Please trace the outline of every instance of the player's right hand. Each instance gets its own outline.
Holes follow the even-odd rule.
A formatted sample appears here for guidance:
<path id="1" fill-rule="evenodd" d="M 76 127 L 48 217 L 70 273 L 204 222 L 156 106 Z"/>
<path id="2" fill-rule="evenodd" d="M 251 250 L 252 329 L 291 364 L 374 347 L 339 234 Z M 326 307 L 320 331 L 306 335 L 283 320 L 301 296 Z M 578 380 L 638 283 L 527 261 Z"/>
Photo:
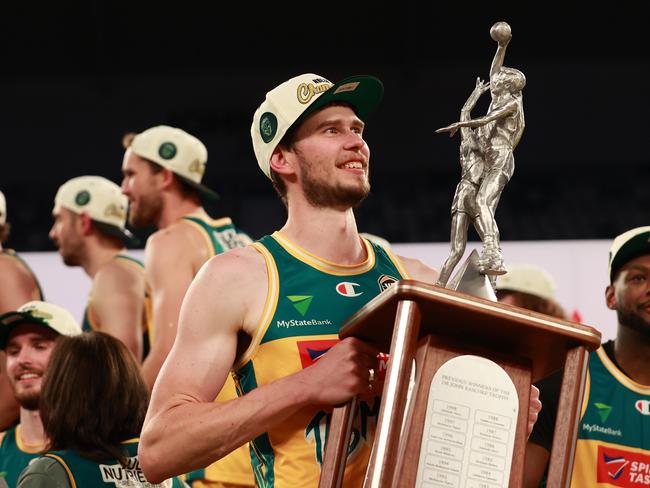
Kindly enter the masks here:
<path id="1" fill-rule="evenodd" d="M 319 358 L 317 362 L 303 371 L 311 390 L 312 402 L 318 404 L 339 405 L 344 403 L 359 394 L 368 392 L 372 385 L 371 376 L 377 377 L 377 356 L 379 351 L 358 339 L 350 337 L 342 340 Z M 374 375 L 369 374 L 371 369 L 375 371 Z"/>

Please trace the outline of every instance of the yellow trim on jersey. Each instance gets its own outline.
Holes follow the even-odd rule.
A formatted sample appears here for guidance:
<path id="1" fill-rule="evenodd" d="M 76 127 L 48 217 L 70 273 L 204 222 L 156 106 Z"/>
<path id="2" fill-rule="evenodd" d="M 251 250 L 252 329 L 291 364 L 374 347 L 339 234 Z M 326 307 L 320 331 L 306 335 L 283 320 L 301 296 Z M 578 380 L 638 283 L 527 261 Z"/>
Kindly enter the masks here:
<path id="1" fill-rule="evenodd" d="M 367 272 L 375 266 L 376 257 L 371 244 L 365 239 L 362 240 L 366 248 L 367 256 L 366 260 L 361 263 L 353 265 L 344 265 L 325 260 L 313 254 L 297 245 L 286 238 L 277 231 L 270 235 L 291 255 L 298 260 L 325 273 L 333 275 L 342 276 L 355 275 Z"/>
<path id="2" fill-rule="evenodd" d="M 261 253 L 264 258 L 267 269 L 267 275 L 268 287 L 266 301 L 259 321 L 255 329 L 255 333 L 248 347 L 233 366 L 234 371 L 248 362 L 264 336 L 276 311 L 279 295 L 279 279 L 277 267 L 272 255 L 262 244 L 256 242 L 250 245 Z"/>
<path id="3" fill-rule="evenodd" d="M 27 444 L 22 441 L 21 432 L 21 424 L 17 424 L 15 431 L 15 439 L 17 447 L 22 451 L 26 453 L 33 454 L 40 453 L 46 447 L 45 444 L 40 444 L 36 445 L 32 444 Z"/>
<path id="4" fill-rule="evenodd" d="M 396 267 L 399 272 L 402 276 L 403 279 L 411 279 L 410 275 L 399 258 L 399 257 L 394 254 L 391 249 L 385 248 L 384 249 L 388 256 Z"/>
<path id="5" fill-rule="evenodd" d="M 588 406 L 588 402 L 590 394 L 590 383 L 591 381 L 589 369 L 587 367 L 587 373 L 585 383 L 582 406 L 581 405 L 580 421 L 583 418 L 585 413 Z"/>
<path id="6" fill-rule="evenodd" d="M 68 466 L 62 458 L 54 454 L 48 453 L 47 456 L 56 459 L 63 467 L 67 473 L 72 488 L 76 488 L 76 483 L 71 471 Z"/>
<path id="7" fill-rule="evenodd" d="M 206 243 L 210 256 L 212 257 L 216 255 L 212 241 L 210 237 L 205 230 L 201 225 L 195 222 L 190 220 L 183 219 L 179 221 L 186 224 L 187 224 L 193 227 L 199 231 L 203 238 Z"/>
<path id="8" fill-rule="evenodd" d="M 613 375 L 620 384 L 637 393 L 645 395 L 650 395 L 650 386 L 640 384 L 634 381 L 621 372 L 610 359 L 605 352 L 602 346 L 597 350 L 597 353 L 607 370 Z"/>

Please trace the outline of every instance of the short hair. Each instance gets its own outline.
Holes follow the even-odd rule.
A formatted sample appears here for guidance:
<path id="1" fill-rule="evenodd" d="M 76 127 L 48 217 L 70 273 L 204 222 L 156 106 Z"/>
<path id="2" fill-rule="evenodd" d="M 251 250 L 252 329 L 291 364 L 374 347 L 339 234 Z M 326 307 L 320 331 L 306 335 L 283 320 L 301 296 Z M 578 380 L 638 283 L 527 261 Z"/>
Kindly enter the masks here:
<path id="1" fill-rule="evenodd" d="M 553 300 L 548 299 L 527 293 L 523 292 L 505 289 L 497 290 L 496 294 L 499 301 L 501 301 L 504 297 L 509 295 L 514 297 L 516 305 L 529 310 L 558 318 L 565 319 L 567 318 L 566 314 L 561 305 Z"/>
<path id="2" fill-rule="evenodd" d="M 115 458 L 125 465 L 125 454 L 121 445 L 123 441 L 139 436 L 148 406 L 148 391 L 138 365 L 131 353 L 121 341 L 105 333 L 93 331 L 74 336 L 62 336 L 58 338 L 48 364 L 41 391 L 40 410 L 44 430 L 49 440 L 48 450 L 71 449 L 84 457 L 98 461 Z"/>

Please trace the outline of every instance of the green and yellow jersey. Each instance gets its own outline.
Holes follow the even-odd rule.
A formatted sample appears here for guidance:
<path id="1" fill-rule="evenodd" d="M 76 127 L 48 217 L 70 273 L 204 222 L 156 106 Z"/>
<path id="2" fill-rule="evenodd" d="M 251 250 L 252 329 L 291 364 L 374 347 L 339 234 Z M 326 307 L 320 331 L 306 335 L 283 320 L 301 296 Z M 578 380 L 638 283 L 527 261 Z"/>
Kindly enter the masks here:
<path id="1" fill-rule="evenodd" d="M 19 423 L 18 425 L 5 431 L 0 446 L 0 487 L 8 486 L 10 488 L 16 488 L 19 476 L 23 469 L 27 467 L 31 460 L 39 457 L 43 446 L 29 446 L 24 444 L 20 435 L 21 427 Z"/>
<path id="2" fill-rule="evenodd" d="M 268 295 L 262 317 L 250 345 L 236 363 L 233 373 L 241 395 L 254 389 L 295 373 L 313 364 L 338 341 L 339 329 L 346 319 L 389 286 L 407 275 L 400 262 L 382 247 L 363 239 L 368 259 L 357 265 L 340 265 L 322 259 L 301 248 L 277 232 L 252 245 L 264 256 L 268 277 Z M 331 412 L 312 405 L 297 412 L 280 425 L 251 440 L 251 457 L 258 487 L 279 488 L 317 486 Z M 379 411 L 379 396 L 360 403 L 355 417 L 345 476 L 344 486 L 361 486 L 367 465 Z"/>

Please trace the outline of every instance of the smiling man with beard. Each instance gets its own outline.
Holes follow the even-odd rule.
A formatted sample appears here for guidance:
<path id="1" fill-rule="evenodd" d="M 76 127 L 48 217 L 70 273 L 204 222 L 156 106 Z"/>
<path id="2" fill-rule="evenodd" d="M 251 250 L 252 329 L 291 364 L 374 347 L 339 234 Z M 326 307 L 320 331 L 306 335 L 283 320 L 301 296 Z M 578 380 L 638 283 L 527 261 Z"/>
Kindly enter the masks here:
<path id="1" fill-rule="evenodd" d="M 647 486 L 650 482 L 650 225 L 629 230 L 614 239 L 609 255 L 609 283 L 605 295 L 607 307 L 616 312 L 618 321 L 616 339 L 605 343 L 589 356 L 588 375 L 580 418 L 571 487 L 618 486 Z M 531 435 L 526 454 L 526 487 L 537 487 L 544 476 L 552 445 L 562 371 L 539 382 L 540 398 L 545 406 Z"/>
<path id="2" fill-rule="evenodd" d="M 251 440 L 251 459 L 258 487 L 317 487 L 330 408 L 362 393 L 359 411 L 354 428 L 358 435 L 350 446 L 344 486 L 360 486 L 367 465 L 379 408 L 379 393 L 374 385 L 378 351 L 354 337 L 338 341 L 339 328 L 347 318 L 386 288 L 381 284 L 408 277 L 433 284 L 438 273 L 417 260 L 402 258 L 358 235 L 353 209 L 368 195 L 370 150 L 364 139 L 365 121 L 383 95 L 383 83 L 371 76 L 356 76 L 334 84 L 317 74 L 302 74 L 269 91 L 253 117 L 251 134 L 258 165 L 276 188 L 289 213 L 283 228 L 243 249 L 236 249 L 213 258 L 198 273 L 183 303 L 177 340 L 157 380 L 141 438 L 140 459 L 147 478 L 154 482 L 219 458 L 246 442 Z M 210 401 L 232 371 L 238 385 L 239 398 L 219 405 Z"/>
<path id="3" fill-rule="evenodd" d="M 81 333 L 81 329 L 71 314 L 66 310 L 56 305 L 40 301 L 30 301 L 17 310 L 0 315 L 0 347 L 6 354 L 6 369 L 8 378 L 16 399 L 20 405 L 20 424 L 0 434 L 0 487 L 3 481 L 11 488 L 15 487 L 19 475 L 32 459 L 38 457 L 46 445 L 46 441 L 39 412 L 39 403 L 42 381 L 56 338 L 60 335 L 76 335 Z"/>

